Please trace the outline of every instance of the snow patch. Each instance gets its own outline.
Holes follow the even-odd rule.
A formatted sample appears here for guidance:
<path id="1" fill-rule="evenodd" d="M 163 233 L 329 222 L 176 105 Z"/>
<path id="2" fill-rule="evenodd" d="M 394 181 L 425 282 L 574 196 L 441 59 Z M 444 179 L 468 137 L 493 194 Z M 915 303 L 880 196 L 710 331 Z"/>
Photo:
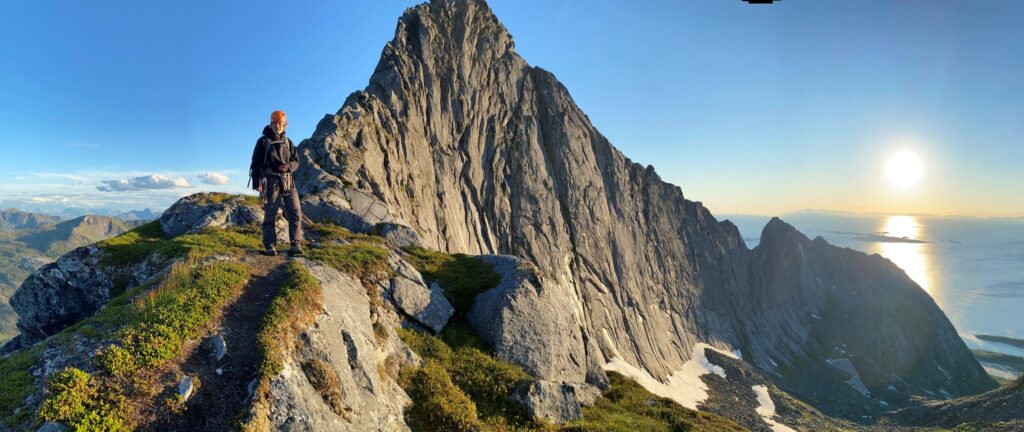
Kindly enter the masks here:
<path id="1" fill-rule="evenodd" d="M 777 422 L 773 419 L 776 409 L 774 403 L 771 398 L 767 387 L 763 385 L 755 385 L 751 387 L 756 396 L 758 403 L 756 410 L 757 414 L 761 416 L 764 421 L 769 424 L 774 432 L 796 432 L 795 430 L 781 423 Z"/>
<path id="2" fill-rule="evenodd" d="M 870 397 L 870 391 L 863 383 L 857 370 L 851 361 L 846 358 L 839 358 L 837 359 L 826 359 L 829 365 L 846 372 L 851 375 L 850 379 L 846 380 L 846 383 L 866 397 Z"/>
<path id="3" fill-rule="evenodd" d="M 617 372 L 634 380 L 649 391 L 659 396 L 668 398 L 688 408 L 696 410 L 698 404 L 707 399 L 708 395 L 708 386 L 699 378 L 711 372 L 725 379 L 725 369 L 710 362 L 705 355 L 705 349 L 709 348 L 724 355 L 738 359 L 733 353 L 717 349 L 705 343 L 698 343 L 693 346 L 690 360 L 683 364 L 681 368 L 670 375 L 665 383 L 656 379 L 645 370 L 632 365 L 616 356 L 603 366 L 604 370 Z"/>

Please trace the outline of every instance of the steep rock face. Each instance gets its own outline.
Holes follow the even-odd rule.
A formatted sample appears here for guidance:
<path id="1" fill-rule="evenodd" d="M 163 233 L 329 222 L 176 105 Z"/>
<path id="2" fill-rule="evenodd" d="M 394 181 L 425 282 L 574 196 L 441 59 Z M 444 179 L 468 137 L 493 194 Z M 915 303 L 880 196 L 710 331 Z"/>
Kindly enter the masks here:
<path id="1" fill-rule="evenodd" d="M 653 169 L 631 162 L 598 132 L 551 73 L 528 65 L 515 51 L 512 38 L 481 0 L 441 0 L 410 8 L 399 21 L 394 39 L 388 43 L 367 88 L 349 96 L 337 114 L 326 116 L 299 149 L 304 162 L 296 176 L 301 191 L 313 197 L 329 195 L 341 200 L 359 193 L 357 228 L 385 222 L 410 226 L 427 246 L 453 252 L 511 254 L 534 262 L 575 307 L 563 312 L 578 323 L 586 357 L 577 364 L 604 364 L 616 356 L 662 380 L 686 363 L 697 341 L 749 352 L 757 366 L 772 372 L 775 363 L 791 366 L 833 355 L 819 339 L 841 337 L 860 348 L 852 363 L 862 368 L 869 387 L 899 381 L 909 383 L 902 395 L 942 388 L 954 373 L 959 384 L 943 388 L 954 396 L 993 387 L 933 302 L 895 267 L 879 259 L 822 245 L 811 247 L 797 241 L 797 257 L 786 233 L 768 236 L 758 251 L 748 251 L 733 223 L 717 221 L 701 203 L 687 200 L 679 187 L 663 182 Z M 824 310 L 844 311 L 845 326 L 817 324 L 812 315 Z M 853 297 L 854 291 L 877 296 L 874 301 L 885 303 L 895 290 L 895 301 L 871 315 L 872 302 Z M 843 284 L 843 294 L 825 294 L 817 278 Z M 870 329 L 860 335 L 848 334 L 858 327 Z M 867 287 L 882 281 L 888 289 Z"/>
<path id="2" fill-rule="evenodd" d="M 745 277 L 744 261 L 732 258 L 745 247 L 732 223 L 718 223 L 701 204 L 684 200 L 678 188 L 660 181 L 654 170 L 631 163 L 598 133 L 550 73 L 527 65 L 514 51 L 511 38 L 484 3 L 469 1 L 432 2 L 412 9 L 400 20 L 395 39 L 388 44 L 367 90 L 351 95 L 340 112 L 321 121 L 313 137 L 301 145 L 304 162 L 296 178 L 305 193 L 347 185 L 371 193 L 390 210 L 390 219 L 413 227 L 428 246 L 465 253 L 510 253 L 534 262 L 559 285 L 567 287 L 573 302 L 585 306 L 579 319 L 590 343 L 596 344 L 598 331 L 607 345 L 587 352 L 623 355 L 626 361 L 644 366 L 657 376 L 664 377 L 688 359 L 691 345 L 703 339 L 727 344 L 739 341 L 724 320 L 731 316 L 724 286 Z M 715 278 L 701 278 L 703 272 L 717 274 Z"/>

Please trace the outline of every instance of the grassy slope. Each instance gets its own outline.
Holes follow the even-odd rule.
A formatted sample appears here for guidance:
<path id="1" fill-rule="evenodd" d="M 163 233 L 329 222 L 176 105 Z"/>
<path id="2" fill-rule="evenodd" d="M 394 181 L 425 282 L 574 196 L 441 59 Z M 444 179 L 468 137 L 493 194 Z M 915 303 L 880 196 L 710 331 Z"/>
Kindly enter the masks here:
<path id="1" fill-rule="evenodd" d="M 181 258 L 163 278 L 123 290 L 96 314 L 66 329 L 29 350 L 0 359 L 0 371 L 23 371 L 19 373 L 0 374 L 0 389 L 6 397 L 0 398 L 0 412 L 18 414 L 5 416 L 3 422 L 12 426 L 29 427 L 38 421 L 53 420 L 89 430 L 121 430 L 132 427 L 139 403 L 150 403 L 163 385 L 156 373 L 166 363 L 179 356 L 186 342 L 199 336 L 233 296 L 237 295 L 248 279 L 249 269 L 240 262 L 203 260 L 212 255 L 241 255 L 245 249 L 259 248 L 259 239 L 254 228 L 223 230 L 210 229 L 202 233 L 164 238 L 157 222 L 151 222 L 97 245 L 106 253 L 100 264 L 114 269 L 144 260 L 156 253 L 166 258 Z M 30 367 L 38 363 L 40 353 L 48 347 L 70 347 L 77 338 L 115 342 L 92 359 L 93 375 L 71 367 L 50 377 L 46 399 L 40 407 L 37 419 L 28 407 L 22 407 L 25 397 L 36 392 L 34 378 L 27 374 Z"/>

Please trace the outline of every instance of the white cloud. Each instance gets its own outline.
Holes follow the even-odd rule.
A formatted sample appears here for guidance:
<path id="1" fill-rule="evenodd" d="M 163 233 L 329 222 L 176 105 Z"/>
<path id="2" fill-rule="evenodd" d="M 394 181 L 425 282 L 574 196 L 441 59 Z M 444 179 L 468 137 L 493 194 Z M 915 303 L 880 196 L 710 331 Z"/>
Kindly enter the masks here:
<path id="1" fill-rule="evenodd" d="M 214 172 L 210 172 L 206 173 L 200 174 L 196 177 L 200 178 L 202 183 L 213 185 L 224 185 L 229 183 L 230 179 L 225 175 L 220 173 Z"/>
<path id="2" fill-rule="evenodd" d="M 154 174 L 135 177 L 101 181 L 102 185 L 97 186 L 97 190 L 106 192 L 119 191 L 125 191 L 178 188 L 187 188 L 191 186 L 185 178 L 181 177 L 174 178 L 168 177 L 158 174 Z"/>

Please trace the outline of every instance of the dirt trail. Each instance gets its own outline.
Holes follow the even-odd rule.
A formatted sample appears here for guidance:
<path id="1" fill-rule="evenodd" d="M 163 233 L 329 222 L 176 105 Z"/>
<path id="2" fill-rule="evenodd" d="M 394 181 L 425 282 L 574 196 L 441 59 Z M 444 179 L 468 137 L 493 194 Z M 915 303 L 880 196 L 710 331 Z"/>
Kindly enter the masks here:
<path id="1" fill-rule="evenodd" d="M 181 372 L 198 377 L 201 384 L 186 403 L 183 413 L 166 415 L 147 426 L 148 431 L 220 431 L 229 430 L 241 411 L 248 396 L 247 386 L 257 375 L 256 367 L 260 359 L 256 341 L 256 337 L 265 312 L 285 277 L 284 265 L 289 259 L 279 256 L 273 257 L 263 256 L 257 253 L 249 253 L 241 260 L 251 266 L 253 272 L 249 282 L 236 300 L 225 308 L 219 327 L 212 332 L 224 338 L 228 353 L 218 362 L 212 343 L 204 338 L 201 344 L 185 361 L 180 368 Z"/>

